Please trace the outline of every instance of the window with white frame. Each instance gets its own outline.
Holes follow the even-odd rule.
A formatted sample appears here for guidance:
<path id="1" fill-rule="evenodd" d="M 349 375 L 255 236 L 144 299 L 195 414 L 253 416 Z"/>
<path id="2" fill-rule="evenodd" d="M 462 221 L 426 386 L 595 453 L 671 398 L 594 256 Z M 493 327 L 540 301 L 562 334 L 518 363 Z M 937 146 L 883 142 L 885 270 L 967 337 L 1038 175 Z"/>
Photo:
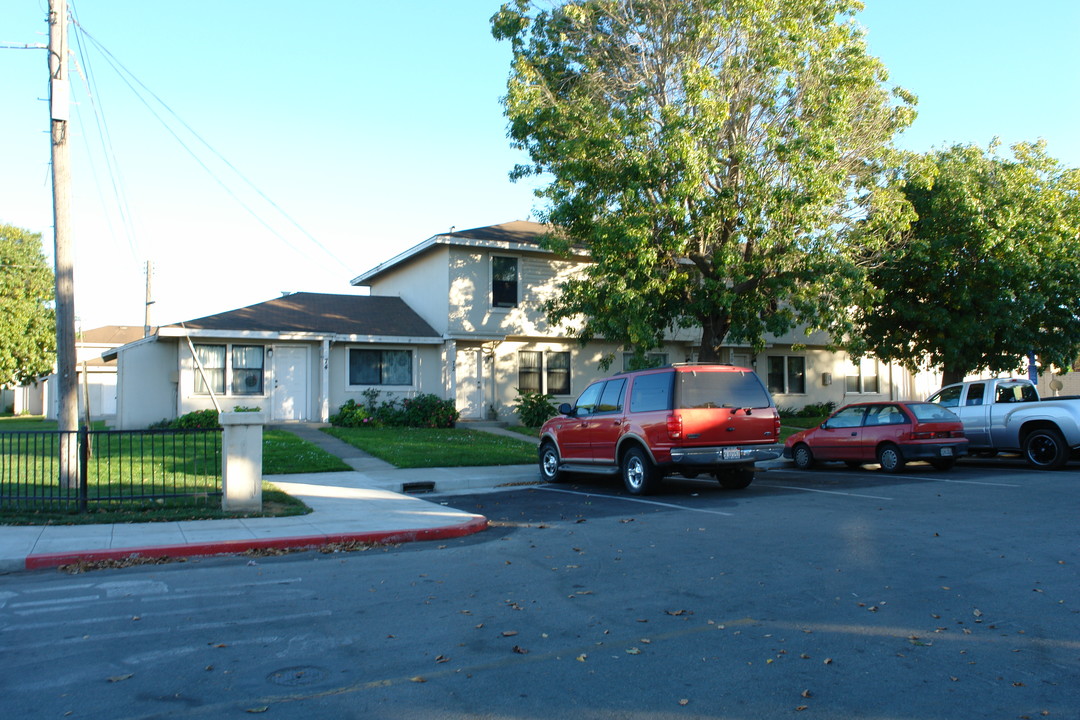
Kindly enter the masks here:
<path id="1" fill-rule="evenodd" d="M 211 393 L 225 396 L 262 395 L 264 391 L 264 365 L 265 349 L 261 345 L 195 344 L 195 352 L 202 369 L 201 374 L 196 367 L 194 389 L 195 395 L 207 395 Z"/>
<path id="2" fill-rule="evenodd" d="M 571 391 L 570 364 L 571 354 L 567 351 L 518 351 L 519 371 L 518 389 L 522 392 L 534 392 L 553 395 L 569 395 Z"/>
<path id="3" fill-rule="evenodd" d="M 878 362 L 876 358 L 864 358 L 858 361 L 853 361 L 845 379 L 845 392 L 849 394 L 876 394 L 880 392 Z"/>
<path id="4" fill-rule="evenodd" d="M 413 386 L 413 351 L 409 349 L 376 349 L 350 348 L 348 355 L 348 374 L 350 386 Z"/>
<path id="5" fill-rule="evenodd" d="M 491 305 L 495 308 L 513 308 L 518 306 L 519 297 L 518 259 L 513 257 L 493 256 L 491 260 L 491 270 L 492 284 Z"/>
<path id="6" fill-rule="evenodd" d="M 769 356 L 767 360 L 767 384 L 771 394 L 806 394 L 806 358 L 802 356 Z"/>
<path id="7" fill-rule="evenodd" d="M 651 352 L 645 353 L 642 361 L 636 361 L 634 353 L 625 352 L 623 355 L 623 367 L 624 371 L 629 371 L 662 367 L 669 364 L 668 354 L 663 352 Z"/>

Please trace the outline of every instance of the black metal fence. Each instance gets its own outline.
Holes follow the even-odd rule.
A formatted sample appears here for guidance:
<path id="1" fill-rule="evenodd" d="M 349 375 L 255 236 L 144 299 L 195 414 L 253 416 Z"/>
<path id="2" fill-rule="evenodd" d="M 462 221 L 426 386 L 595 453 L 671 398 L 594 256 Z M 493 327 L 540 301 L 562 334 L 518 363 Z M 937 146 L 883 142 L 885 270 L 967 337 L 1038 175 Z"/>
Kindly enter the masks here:
<path id="1" fill-rule="evenodd" d="M 81 429 L 75 432 L 45 431 L 0 431 L 0 509 L 22 508 L 78 511 L 106 508 L 131 508 L 182 504 L 186 505 L 221 502 L 221 430 L 155 430 L 125 431 Z M 61 462 L 61 453 L 68 455 L 68 463 Z"/>

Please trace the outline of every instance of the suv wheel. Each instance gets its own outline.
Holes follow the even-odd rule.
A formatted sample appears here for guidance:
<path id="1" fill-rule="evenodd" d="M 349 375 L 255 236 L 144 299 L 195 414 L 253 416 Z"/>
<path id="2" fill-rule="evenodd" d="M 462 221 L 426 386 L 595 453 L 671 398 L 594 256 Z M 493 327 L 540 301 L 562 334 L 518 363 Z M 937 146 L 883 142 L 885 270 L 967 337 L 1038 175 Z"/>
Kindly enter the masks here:
<path id="1" fill-rule="evenodd" d="M 748 468 L 742 467 L 719 471 L 714 475 L 724 490 L 738 490 L 743 489 L 749 486 L 753 480 L 755 472 L 752 467 Z"/>
<path id="2" fill-rule="evenodd" d="M 637 447 L 631 447 L 624 455 L 621 462 L 621 473 L 624 484 L 628 492 L 633 495 L 646 495 L 654 492 L 658 483 L 658 474 L 648 455 L 641 449 Z"/>
<path id="3" fill-rule="evenodd" d="M 542 479 L 546 482 L 555 483 L 559 482 L 565 478 L 565 473 L 560 470 L 560 457 L 556 446 L 552 441 L 546 440 L 542 444 L 539 450 L 539 466 Z"/>

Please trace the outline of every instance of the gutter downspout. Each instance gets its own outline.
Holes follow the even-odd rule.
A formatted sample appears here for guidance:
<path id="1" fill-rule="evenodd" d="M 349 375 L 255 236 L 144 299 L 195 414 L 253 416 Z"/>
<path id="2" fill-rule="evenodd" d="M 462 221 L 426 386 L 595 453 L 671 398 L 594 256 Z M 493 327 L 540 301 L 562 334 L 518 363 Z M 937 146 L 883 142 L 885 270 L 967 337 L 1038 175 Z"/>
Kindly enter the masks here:
<path id="1" fill-rule="evenodd" d="M 330 338 L 323 338 L 321 344 L 320 358 L 321 362 L 320 394 L 319 403 L 320 422 L 325 423 L 329 421 L 329 403 L 330 405 L 329 392 L 330 374 L 329 370 L 330 342 Z"/>

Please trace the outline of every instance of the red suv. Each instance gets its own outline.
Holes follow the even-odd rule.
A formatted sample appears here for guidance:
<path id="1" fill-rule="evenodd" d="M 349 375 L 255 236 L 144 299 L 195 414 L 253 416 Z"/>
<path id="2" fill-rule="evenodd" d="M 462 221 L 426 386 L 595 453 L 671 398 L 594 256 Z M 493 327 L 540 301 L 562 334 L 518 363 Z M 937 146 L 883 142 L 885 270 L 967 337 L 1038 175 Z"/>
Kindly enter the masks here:
<path id="1" fill-rule="evenodd" d="M 766 388 L 753 370 L 725 365 L 679 364 L 661 368 L 623 373 L 589 384 L 573 406 L 565 403 L 559 407 L 559 415 L 547 421 L 540 431 L 539 460 L 541 474 L 547 482 L 559 482 L 567 473 L 620 474 L 629 493 L 639 495 L 654 492 L 663 476 L 674 472 L 690 478 L 703 473 L 713 474 L 725 489 L 743 489 L 753 480 L 754 462 L 778 458 L 784 449 L 777 442 L 780 425 L 779 415 Z"/>

